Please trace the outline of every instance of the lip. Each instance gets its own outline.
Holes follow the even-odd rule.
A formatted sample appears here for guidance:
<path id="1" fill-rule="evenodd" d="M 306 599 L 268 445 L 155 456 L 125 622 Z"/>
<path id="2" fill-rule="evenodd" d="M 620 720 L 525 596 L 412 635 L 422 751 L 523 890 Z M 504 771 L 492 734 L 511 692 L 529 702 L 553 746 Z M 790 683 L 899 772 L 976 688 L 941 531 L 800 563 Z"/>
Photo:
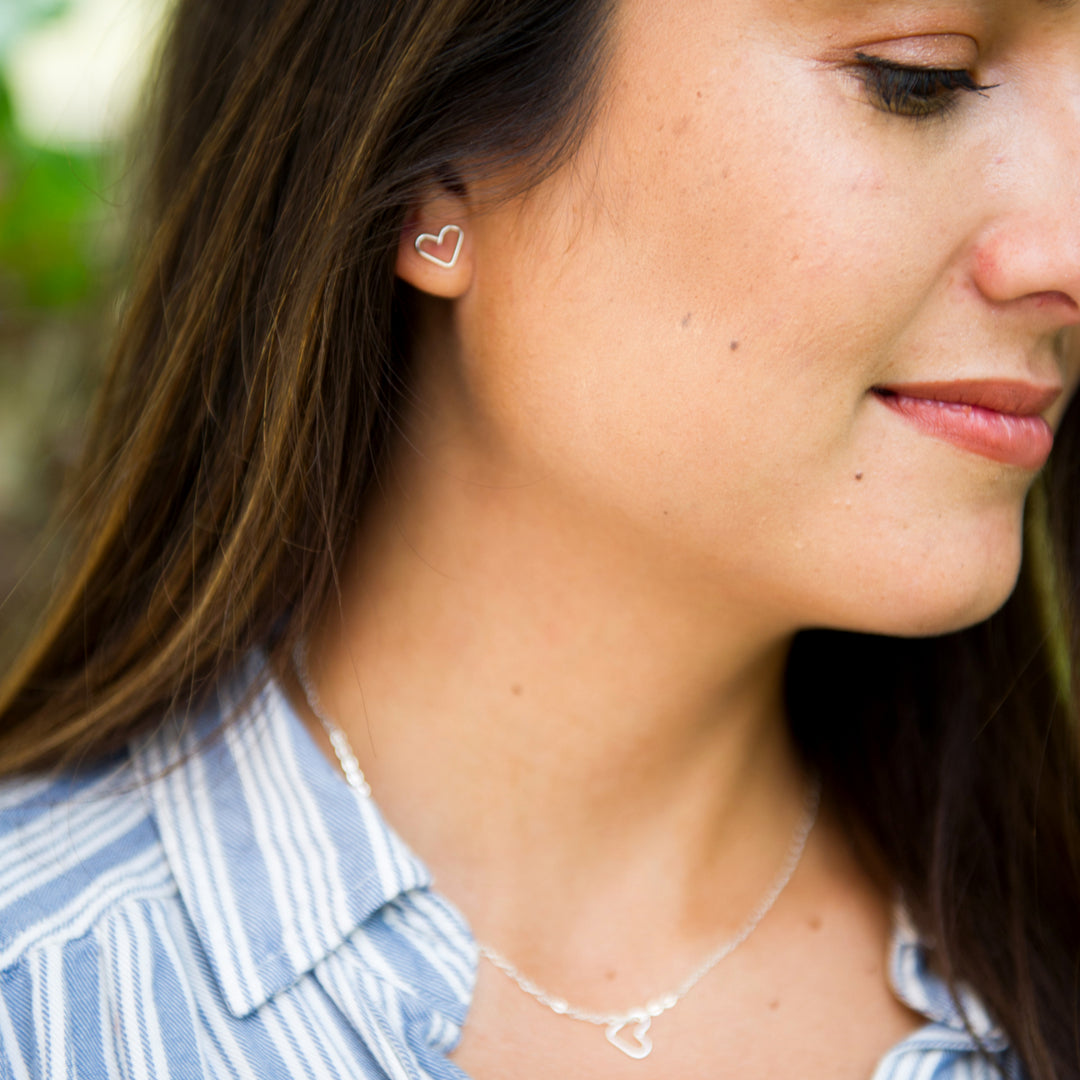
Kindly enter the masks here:
<path id="1" fill-rule="evenodd" d="M 927 434 L 994 461 L 1035 472 L 1045 464 L 1053 445 L 1053 431 L 1041 414 L 1055 402 L 1063 391 L 1060 386 L 1041 385 L 1020 380 L 957 380 L 953 381 L 893 384 L 874 387 L 873 392 L 881 402 Z"/>

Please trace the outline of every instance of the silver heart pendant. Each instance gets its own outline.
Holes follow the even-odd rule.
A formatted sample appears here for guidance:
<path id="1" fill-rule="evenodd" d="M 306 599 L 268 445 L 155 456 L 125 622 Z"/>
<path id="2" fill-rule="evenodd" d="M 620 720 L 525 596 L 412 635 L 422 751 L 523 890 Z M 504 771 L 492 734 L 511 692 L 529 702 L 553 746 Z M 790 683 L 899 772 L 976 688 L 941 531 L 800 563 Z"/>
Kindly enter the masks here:
<path id="1" fill-rule="evenodd" d="M 638 1060 L 645 1058 L 651 1053 L 653 1045 L 648 1033 L 652 1019 L 646 1012 L 635 1012 L 622 1017 L 615 1018 L 606 1028 L 606 1037 L 611 1044 L 629 1057 Z M 629 1041 L 621 1032 L 630 1024 L 634 1024 L 632 1035 L 636 1042 Z"/>
<path id="2" fill-rule="evenodd" d="M 423 233 L 417 236 L 414 242 L 415 249 L 421 257 L 443 269 L 452 269 L 458 260 L 463 244 L 463 231 L 459 225 L 450 224 L 443 227 L 438 235 Z M 441 249 L 446 241 L 447 237 L 456 233 L 456 241 L 453 253 L 449 259 L 445 259 L 424 248 L 429 245 Z"/>

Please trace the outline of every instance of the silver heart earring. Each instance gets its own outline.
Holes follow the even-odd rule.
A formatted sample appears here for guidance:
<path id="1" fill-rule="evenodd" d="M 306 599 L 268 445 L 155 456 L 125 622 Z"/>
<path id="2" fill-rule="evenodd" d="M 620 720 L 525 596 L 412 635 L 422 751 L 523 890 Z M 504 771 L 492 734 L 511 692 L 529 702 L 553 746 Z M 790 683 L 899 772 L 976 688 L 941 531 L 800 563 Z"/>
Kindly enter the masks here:
<path id="1" fill-rule="evenodd" d="M 463 245 L 464 234 L 462 228 L 454 224 L 450 224 L 443 227 L 437 236 L 430 233 L 422 233 L 415 238 L 414 245 L 417 253 L 423 258 L 443 269 L 453 269 L 457 262 Z M 431 245 L 437 248 L 441 248 L 449 235 L 456 235 L 456 242 L 452 256 L 447 260 L 425 249 L 425 245 Z"/>

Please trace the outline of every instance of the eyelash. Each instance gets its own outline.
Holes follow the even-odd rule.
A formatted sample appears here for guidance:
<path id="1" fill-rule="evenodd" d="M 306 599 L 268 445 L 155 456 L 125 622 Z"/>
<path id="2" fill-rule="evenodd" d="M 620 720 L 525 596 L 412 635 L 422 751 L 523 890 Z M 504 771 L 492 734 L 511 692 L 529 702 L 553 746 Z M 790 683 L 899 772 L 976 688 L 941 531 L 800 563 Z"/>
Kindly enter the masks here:
<path id="1" fill-rule="evenodd" d="M 858 71 L 873 105 L 885 112 L 918 120 L 943 116 L 958 104 L 960 91 L 983 93 L 995 87 L 977 84 L 967 69 L 959 69 L 907 66 L 867 54 L 857 53 Z"/>

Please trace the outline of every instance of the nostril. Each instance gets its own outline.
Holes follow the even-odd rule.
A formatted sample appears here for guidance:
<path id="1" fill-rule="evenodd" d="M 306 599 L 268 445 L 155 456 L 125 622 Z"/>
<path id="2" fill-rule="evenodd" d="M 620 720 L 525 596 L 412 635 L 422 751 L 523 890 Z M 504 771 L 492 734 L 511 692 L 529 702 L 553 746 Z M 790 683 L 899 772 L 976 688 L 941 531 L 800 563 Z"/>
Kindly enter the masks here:
<path id="1" fill-rule="evenodd" d="M 1064 305 L 1073 310 L 1080 310 L 1080 306 L 1075 299 L 1068 294 L 1060 291 L 1047 291 L 1034 294 L 1032 298 L 1036 306 L 1043 307 L 1051 305 Z"/>

